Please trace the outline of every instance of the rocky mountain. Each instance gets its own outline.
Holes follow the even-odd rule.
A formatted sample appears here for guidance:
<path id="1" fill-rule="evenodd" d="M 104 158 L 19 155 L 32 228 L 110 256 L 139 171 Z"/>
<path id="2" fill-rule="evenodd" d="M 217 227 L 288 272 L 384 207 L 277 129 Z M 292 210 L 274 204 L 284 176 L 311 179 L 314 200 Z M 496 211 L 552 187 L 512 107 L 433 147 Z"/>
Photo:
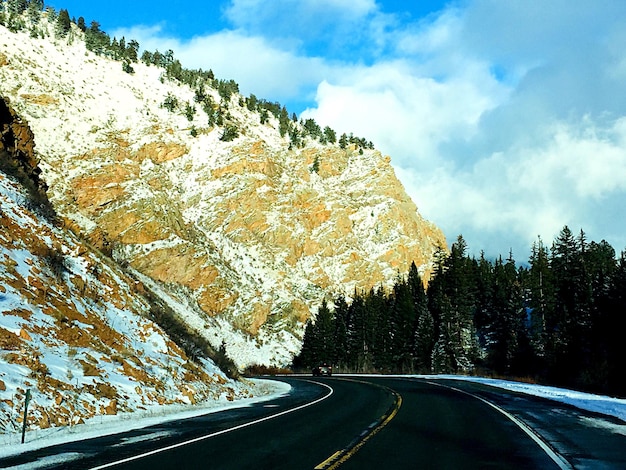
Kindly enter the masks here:
<path id="1" fill-rule="evenodd" d="M 14 33 L 0 25 L 0 93 L 30 125 L 48 195 L 65 226 L 125 266 L 138 282 L 175 300 L 180 317 L 218 348 L 222 343 L 240 368 L 253 363 L 285 365 L 299 348 L 304 322 L 313 315 L 322 298 L 332 299 L 339 294 L 350 296 L 355 290 L 389 285 L 414 262 L 427 277 L 436 248 L 446 244 L 440 229 L 423 219 L 396 177 L 389 158 L 372 148 L 357 144 L 322 143 L 307 132 L 304 123 L 290 121 L 290 134 L 283 133 L 279 114 L 258 112 L 239 92 L 221 93 L 216 79 L 192 87 L 168 76 L 163 68 L 139 62 L 124 63 L 86 49 L 83 32 L 72 24 L 68 35 L 59 35 L 44 13 L 35 28 L 24 14 L 25 27 Z"/>
<path id="2" fill-rule="evenodd" d="M 114 261 L 95 250 L 90 244 L 50 221 L 54 213 L 48 205 L 34 149 L 33 135 L 28 126 L 4 101 L 0 101 L 0 243 L 0 434 L 17 435 L 21 429 L 21 421 L 27 390 L 31 398 L 28 420 L 29 430 L 77 424 L 95 416 L 142 410 L 166 404 L 191 404 L 208 400 L 232 400 L 259 393 L 253 383 L 231 380 L 206 357 L 196 357 L 192 361 L 184 343 L 176 344 L 168 334 L 151 319 L 157 316 L 173 315 L 169 306 L 151 298 L 149 289 L 126 274 Z"/>

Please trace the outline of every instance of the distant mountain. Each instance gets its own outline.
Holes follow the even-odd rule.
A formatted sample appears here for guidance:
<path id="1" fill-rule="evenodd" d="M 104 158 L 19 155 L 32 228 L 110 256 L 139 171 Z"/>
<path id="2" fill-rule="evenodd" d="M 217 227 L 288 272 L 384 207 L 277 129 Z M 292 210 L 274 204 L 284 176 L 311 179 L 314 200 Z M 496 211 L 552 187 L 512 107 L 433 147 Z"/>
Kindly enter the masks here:
<path id="1" fill-rule="evenodd" d="M 117 261 L 137 280 L 157 294 L 176 301 L 176 314 L 217 349 L 222 345 L 240 369 L 250 364 L 283 365 L 299 350 L 304 325 L 322 301 L 380 285 L 389 286 L 415 262 L 423 275 L 428 277 L 436 248 L 446 244 L 441 230 L 423 219 L 396 177 L 388 159 L 362 139 L 337 135 L 311 121 L 294 121 L 281 106 L 239 94 L 236 83 L 217 80 L 209 73 L 183 71 L 170 55 L 143 54 L 146 63 L 136 60 L 137 44 L 125 49 L 102 39 L 99 31 L 47 22 L 47 12 L 34 22 L 26 12 L 16 33 L 0 26 L 0 93 L 31 126 L 48 196 L 65 226 Z"/>

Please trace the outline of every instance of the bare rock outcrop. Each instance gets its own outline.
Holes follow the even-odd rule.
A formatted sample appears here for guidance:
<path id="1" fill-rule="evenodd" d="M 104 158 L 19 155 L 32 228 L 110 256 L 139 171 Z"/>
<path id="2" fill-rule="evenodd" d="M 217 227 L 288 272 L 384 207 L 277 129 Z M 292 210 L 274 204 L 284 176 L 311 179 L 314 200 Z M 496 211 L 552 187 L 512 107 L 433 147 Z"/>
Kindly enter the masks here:
<path id="1" fill-rule="evenodd" d="M 0 169 L 14 176 L 32 192 L 36 193 L 41 198 L 46 198 L 47 185 L 41 178 L 41 170 L 39 166 L 39 161 L 35 153 L 35 142 L 34 135 L 26 120 L 19 116 L 10 105 L 8 100 L 0 95 Z"/>

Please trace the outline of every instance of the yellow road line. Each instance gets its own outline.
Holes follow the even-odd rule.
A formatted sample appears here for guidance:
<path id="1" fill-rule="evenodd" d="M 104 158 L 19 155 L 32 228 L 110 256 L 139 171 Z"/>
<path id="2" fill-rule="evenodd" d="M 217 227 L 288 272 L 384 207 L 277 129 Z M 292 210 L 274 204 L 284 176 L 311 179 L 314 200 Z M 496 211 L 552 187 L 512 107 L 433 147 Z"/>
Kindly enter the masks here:
<path id="1" fill-rule="evenodd" d="M 395 391 L 387 387 L 369 382 L 362 381 L 351 379 L 341 379 L 344 380 L 362 383 L 375 386 L 389 390 L 395 397 L 395 403 L 392 411 L 380 418 L 380 421 L 370 432 L 362 434 L 363 437 L 354 445 L 336 452 L 323 462 L 316 466 L 314 470 L 333 470 L 353 456 L 370 438 L 376 434 L 394 418 L 398 412 L 402 404 L 402 397 Z"/>
<path id="2" fill-rule="evenodd" d="M 322 470 L 326 469 L 328 465 L 329 465 L 337 459 L 339 458 L 339 457 L 342 453 L 342 451 L 336 451 L 335 453 L 323 462 L 318 465 L 313 469 L 316 470 Z"/>

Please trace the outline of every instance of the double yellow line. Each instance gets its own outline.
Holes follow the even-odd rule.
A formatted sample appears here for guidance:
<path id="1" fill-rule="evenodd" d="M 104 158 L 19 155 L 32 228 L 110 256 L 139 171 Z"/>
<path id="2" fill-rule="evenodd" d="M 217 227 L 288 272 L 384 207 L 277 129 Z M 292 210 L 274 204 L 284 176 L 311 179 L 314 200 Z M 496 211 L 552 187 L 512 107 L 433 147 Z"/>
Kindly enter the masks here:
<path id="1" fill-rule="evenodd" d="M 388 391 L 395 397 L 394 405 L 388 409 L 386 413 L 382 416 L 357 438 L 345 448 L 336 452 L 327 459 L 315 467 L 314 470 L 333 470 L 353 456 L 367 441 L 389 423 L 395 416 L 398 412 L 402 404 L 402 397 L 395 391 L 387 387 L 369 382 L 362 381 L 351 379 L 340 379 L 343 380 L 361 383 L 369 385 L 373 385 Z"/>

